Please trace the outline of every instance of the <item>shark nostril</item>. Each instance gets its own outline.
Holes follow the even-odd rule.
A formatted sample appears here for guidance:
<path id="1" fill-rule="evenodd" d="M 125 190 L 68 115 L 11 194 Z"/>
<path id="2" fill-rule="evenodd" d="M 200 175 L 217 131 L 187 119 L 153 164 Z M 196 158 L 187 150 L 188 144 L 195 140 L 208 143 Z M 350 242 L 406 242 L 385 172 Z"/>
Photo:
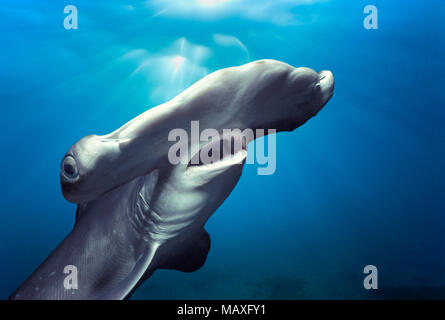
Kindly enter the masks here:
<path id="1" fill-rule="evenodd" d="M 323 71 L 318 72 L 319 78 L 319 82 L 322 88 L 322 90 L 332 91 L 334 83 L 334 78 L 332 72 L 327 70 L 323 70 Z"/>

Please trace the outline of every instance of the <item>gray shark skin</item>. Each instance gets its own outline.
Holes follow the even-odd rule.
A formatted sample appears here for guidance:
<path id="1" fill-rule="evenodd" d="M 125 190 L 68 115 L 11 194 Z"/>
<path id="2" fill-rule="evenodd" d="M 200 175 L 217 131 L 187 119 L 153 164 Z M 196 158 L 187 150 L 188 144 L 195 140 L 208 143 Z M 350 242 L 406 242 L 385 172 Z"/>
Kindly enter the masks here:
<path id="1" fill-rule="evenodd" d="M 300 126 L 320 111 L 333 94 L 334 78 L 330 71 L 316 72 L 307 68 L 295 68 L 285 63 L 273 60 L 260 60 L 237 67 L 222 69 L 205 77 L 168 102 L 148 110 L 113 132 L 104 136 L 91 135 L 85 137 L 72 146 L 63 159 L 60 174 L 63 195 L 67 200 L 78 204 L 74 228 L 53 252 L 10 297 L 10 299 L 126 299 L 157 269 L 172 269 L 188 272 L 198 270 L 205 262 L 210 246 L 210 237 L 203 228 L 208 219 L 229 195 L 239 180 L 247 154 L 247 141 L 243 141 L 241 148 L 211 164 L 190 165 L 190 159 L 209 147 L 201 142 L 188 141 L 190 150 L 198 150 L 189 154 L 185 162 L 173 165 L 168 160 L 169 148 L 176 142 L 168 141 L 168 134 L 172 129 L 182 128 L 190 134 L 191 122 L 198 120 L 200 129 L 214 128 L 220 132 L 224 129 L 274 129 L 278 131 L 291 131 Z M 78 273 L 78 289 L 65 289 L 64 280 L 68 275 L 63 272 L 66 265 L 76 266 Z M 229 139 L 223 136 L 216 143 L 230 143 L 244 138 L 236 134 Z"/>

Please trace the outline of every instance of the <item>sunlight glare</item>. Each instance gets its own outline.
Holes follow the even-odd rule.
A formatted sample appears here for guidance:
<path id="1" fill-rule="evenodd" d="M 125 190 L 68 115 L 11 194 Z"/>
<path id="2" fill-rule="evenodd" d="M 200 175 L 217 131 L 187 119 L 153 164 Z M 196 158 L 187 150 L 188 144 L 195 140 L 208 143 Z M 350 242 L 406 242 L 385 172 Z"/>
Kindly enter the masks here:
<path id="1" fill-rule="evenodd" d="M 222 4 L 229 2 L 231 0 L 197 0 L 197 4 L 206 7 L 211 7 Z"/>
<path id="2" fill-rule="evenodd" d="M 174 71 L 174 74 L 176 74 L 183 65 L 186 60 L 187 59 L 181 56 L 176 56 L 171 59 L 171 63 L 173 67 Z"/>

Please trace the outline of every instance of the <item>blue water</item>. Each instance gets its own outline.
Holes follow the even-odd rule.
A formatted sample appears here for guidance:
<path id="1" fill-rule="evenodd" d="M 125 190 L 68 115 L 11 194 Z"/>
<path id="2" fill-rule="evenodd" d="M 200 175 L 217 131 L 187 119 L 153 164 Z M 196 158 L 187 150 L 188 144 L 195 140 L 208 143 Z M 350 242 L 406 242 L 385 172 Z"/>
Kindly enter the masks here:
<path id="1" fill-rule="evenodd" d="M 278 59 L 293 65 L 332 70 L 336 80 L 334 96 L 319 114 L 294 132 L 277 134 L 277 171 L 271 176 L 257 176 L 255 165 L 247 165 L 235 190 L 209 221 L 206 228 L 211 236 L 212 246 L 205 267 L 194 273 L 160 270 L 135 293 L 135 299 L 238 299 L 440 298 L 445 298 L 444 133 L 444 69 L 445 38 L 442 1 L 316 1 L 218 1 L 211 7 L 200 1 L 96 1 L 2 0 L 0 4 L 0 59 L 1 149 L 0 297 L 5 298 L 39 265 L 71 229 L 74 221 L 75 206 L 63 199 L 59 183 L 59 168 L 62 157 L 70 146 L 85 135 L 108 133 L 147 109 L 169 99 L 206 74 L 218 69 L 264 58 Z M 363 288 L 363 267 L 370 264 L 377 266 L 379 273 L 379 290 L 368 291 Z M 65 30 L 63 8 L 68 3 L 78 7 L 79 30 Z M 378 7 L 378 30 L 365 30 L 363 9 L 368 3 Z"/>

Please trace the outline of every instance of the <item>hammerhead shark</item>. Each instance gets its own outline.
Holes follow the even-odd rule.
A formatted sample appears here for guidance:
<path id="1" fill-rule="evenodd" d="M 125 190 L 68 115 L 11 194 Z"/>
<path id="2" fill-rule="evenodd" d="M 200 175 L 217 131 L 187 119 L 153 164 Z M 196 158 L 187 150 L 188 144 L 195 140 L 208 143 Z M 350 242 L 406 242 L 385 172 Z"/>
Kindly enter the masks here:
<path id="1" fill-rule="evenodd" d="M 221 69 L 206 76 L 168 102 L 149 109 L 110 134 L 86 136 L 72 146 L 64 156 L 60 170 L 61 187 L 65 199 L 78 205 L 73 229 L 52 253 L 10 297 L 10 299 L 127 299 L 157 269 L 172 269 L 188 272 L 198 270 L 204 263 L 210 248 L 210 237 L 203 227 L 208 219 L 230 194 L 240 178 L 247 154 L 247 144 L 260 136 L 245 136 L 241 133 L 247 129 L 279 132 L 294 130 L 319 112 L 333 95 L 334 77 L 330 71 L 317 72 L 308 68 L 296 68 L 277 60 L 260 60 L 240 66 Z M 192 121 L 199 121 L 200 128 L 221 132 L 225 129 L 240 129 L 229 137 L 221 135 L 207 143 L 187 140 L 186 147 L 193 151 L 180 156 L 182 161 L 173 164 L 170 158 L 173 142 L 169 137 L 169 133 L 179 128 L 190 134 Z M 204 153 L 212 153 L 212 147 L 219 145 L 230 145 L 238 142 L 239 147 L 211 162 L 191 161 Z M 66 266 L 74 266 L 77 271 L 76 287 L 66 288 Z"/>

